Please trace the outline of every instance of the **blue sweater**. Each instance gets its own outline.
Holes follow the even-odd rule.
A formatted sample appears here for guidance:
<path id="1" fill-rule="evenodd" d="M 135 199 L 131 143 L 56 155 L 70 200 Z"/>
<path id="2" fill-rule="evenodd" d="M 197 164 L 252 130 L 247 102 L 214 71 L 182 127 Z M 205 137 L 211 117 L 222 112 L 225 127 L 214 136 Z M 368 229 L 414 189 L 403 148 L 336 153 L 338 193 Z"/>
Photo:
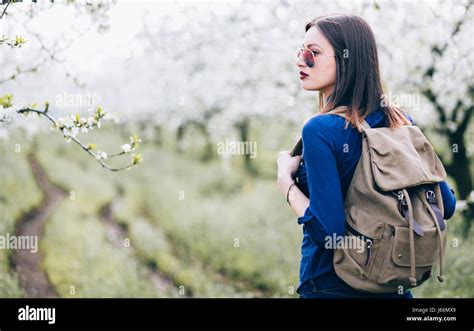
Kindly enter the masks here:
<path id="1" fill-rule="evenodd" d="M 296 173 L 297 180 L 299 189 L 310 199 L 309 207 L 305 210 L 305 214 L 298 218 L 298 224 L 303 224 L 303 238 L 301 251 L 300 280 L 300 285 L 309 279 L 317 277 L 329 272 L 335 274 L 333 266 L 333 250 L 324 248 L 325 236 L 332 236 L 333 232 L 338 236 L 343 236 L 345 232 L 345 224 L 344 201 L 357 164 L 361 155 L 362 143 L 362 138 L 360 133 L 350 125 L 345 129 L 345 119 L 339 116 L 330 114 L 313 117 L 303 126 L 302 133 L 303 148 L 302 161 Z M 442 182 L 440 186 L 444 205 L 444 219 L 450 218 L 454 213 L 456 201 L 454 194 L 446 182 Z M 382 111 L 378 110 L 367 116 L 366 120 L 371 127 L 386 127 L 388 123 L 385 115 Z"/>

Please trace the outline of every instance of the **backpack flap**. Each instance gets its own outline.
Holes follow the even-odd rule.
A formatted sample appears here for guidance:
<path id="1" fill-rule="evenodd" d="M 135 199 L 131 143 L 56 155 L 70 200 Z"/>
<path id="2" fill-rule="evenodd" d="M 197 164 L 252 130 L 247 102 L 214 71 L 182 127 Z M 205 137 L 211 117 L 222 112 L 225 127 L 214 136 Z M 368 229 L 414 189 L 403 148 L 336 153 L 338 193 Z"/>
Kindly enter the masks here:
<path id="1" fill-rule="evenodd" d="M 364 129 L 364 142 L 367 143 L 370 156 L 370 160 L 374 179 L 377 186 L 383 191 L 389 191 L 412 187 L 424 184 L 440 182 L 444 181 L 446 177 L 446 173 L 443 165 L 429 142 L 417 126 L 406 125 L 399 128 L 391 129 L 386 127 L 382 128 Z"/>

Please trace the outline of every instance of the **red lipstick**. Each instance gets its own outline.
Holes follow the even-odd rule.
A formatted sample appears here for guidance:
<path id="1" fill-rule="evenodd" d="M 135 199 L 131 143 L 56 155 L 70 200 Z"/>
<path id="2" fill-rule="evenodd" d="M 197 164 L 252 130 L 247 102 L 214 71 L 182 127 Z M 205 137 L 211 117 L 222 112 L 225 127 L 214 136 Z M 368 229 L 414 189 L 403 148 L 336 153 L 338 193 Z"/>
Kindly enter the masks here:
<path id="1" fill-rule="evenodd" d="M 309 75 L 301 71 L 300 72 L 300 79 L 302 80 L 309 76 Z"/>

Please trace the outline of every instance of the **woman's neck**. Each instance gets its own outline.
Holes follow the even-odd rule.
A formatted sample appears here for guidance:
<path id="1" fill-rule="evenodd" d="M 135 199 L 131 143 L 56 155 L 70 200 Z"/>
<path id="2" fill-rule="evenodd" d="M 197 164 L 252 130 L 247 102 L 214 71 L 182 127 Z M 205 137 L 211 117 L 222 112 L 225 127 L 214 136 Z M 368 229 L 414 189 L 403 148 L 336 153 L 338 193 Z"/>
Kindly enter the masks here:
<path id="1" fill-rule="evenodd" d="M 324 101 L 325 102 L 332 94 L 334 89 L 334 85 L 332 85 L 320 90 L 322 97 Z"/>
<path id="2" fill-rule="evenodd" d="M 326 106 L 328 102 L 329 98 L 331 95 L 330 93 L 326 93 L 322 91 L 320 93 L 320 97 L 322 101 L 320 104 L 322 110 L 323 109 L 326 107 Z"/>

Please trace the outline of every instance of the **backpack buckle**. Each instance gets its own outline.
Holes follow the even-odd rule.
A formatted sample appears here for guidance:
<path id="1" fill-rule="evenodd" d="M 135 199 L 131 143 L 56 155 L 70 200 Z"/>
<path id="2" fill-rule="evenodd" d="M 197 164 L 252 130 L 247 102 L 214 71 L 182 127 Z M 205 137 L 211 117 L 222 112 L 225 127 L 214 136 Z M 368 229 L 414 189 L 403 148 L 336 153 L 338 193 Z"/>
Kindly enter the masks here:
<path id="1" fill-rule="evenodd" d="M 444 230 L 446 226 L 444 220 L 443 221 L 443 216 L 438 206 L 438 202 L 437 201 L 435 192 L 432 190 L 426 190 L 425 193 L 426 198 L 436 217 L 436 221 L 438 222 L 440 230 L 442 231 Z"/>
<path id="2" fill-rule="evenodd" d="M 435 203 L 435 204 L 437 203 L 436 196 L 435 192 L 432 190 L 426 190 L 425 193 L 426 199 L 427 199 L 429 203 Z"/>
<path id="3" fill-rule="evenodd" d="M 409 211 L 408 204 L 407 200 L 403 191 L 398 191 L 396 194 L 393 190 L 392 192 L 396 197 L 397 195 L 398 203 L 398 208 L 400 213 L 404 219 L 408 222 L 409 222 L 409 217 L 408 213 Z M 413 231 L 419 236 L 424 236 L 424 232 L 420 225 L 419 224 L 414 218 L 413 220 Z"/>
<path id="4" fill-rule="evenodd" d="M 401 203 L 404 202 L 403 204 L 405 205 L 407 204 L 406 201 L 405 196 L 403 192 L 404 191 L 399 191 L 395 193 L 396 192 L 392 191 L 392 195 L 393 193 Z"/>
<path id="5" fill-rule="evenodd" d="M 399 211 L 404 218 L 408 217 L 407 216 L 408 209 L 408 205 L 407 205 L 406 201 L 399 201 Z"/>

